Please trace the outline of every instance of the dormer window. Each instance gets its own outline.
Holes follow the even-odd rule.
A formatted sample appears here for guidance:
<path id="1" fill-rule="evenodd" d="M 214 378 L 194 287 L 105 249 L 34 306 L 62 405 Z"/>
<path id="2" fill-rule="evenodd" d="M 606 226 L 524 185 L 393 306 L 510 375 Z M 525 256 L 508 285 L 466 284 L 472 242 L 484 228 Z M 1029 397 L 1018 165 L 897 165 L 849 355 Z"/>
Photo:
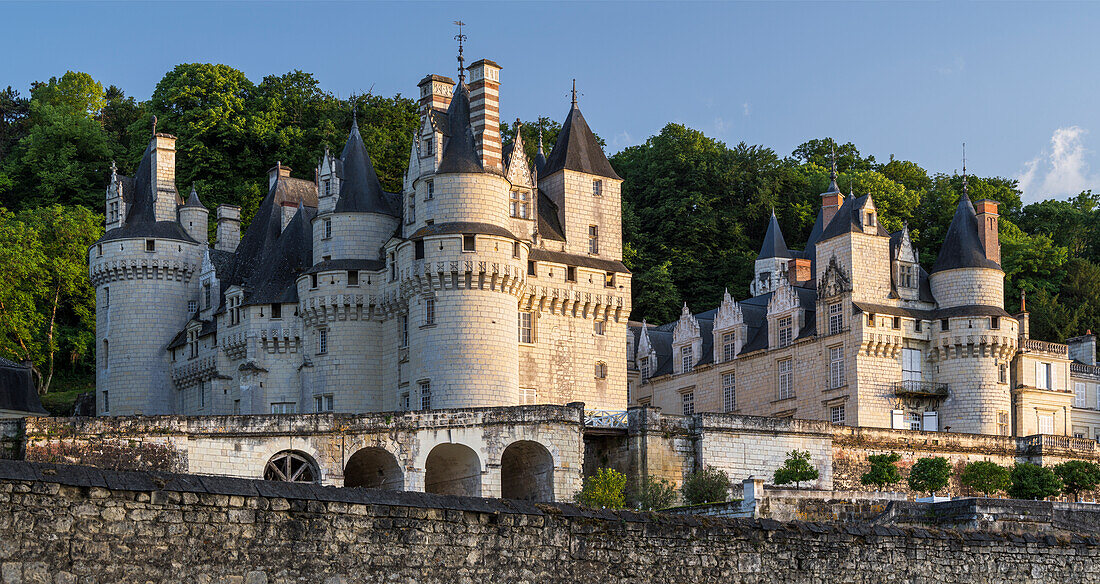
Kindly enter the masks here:
<path id="1" fill-rule="evenodd" d="M 793 318 L 789 316 L 778 318 L 778 335 L 777 333 L 778 347 L 781 348 L 786 347 L 791 345 L 793 340 Z"/>
<path id="2" fill-rule="evenodd" d="M 424 144 L 423 151 L 425 156 L 429 156 L 433 155 L 434 136 L 430 136 L 424 140 Z"/>
<path id="3" fill-rule="evenodd" d="M 722 334 L 722 348 L 723 362 L 730 361 L 735 357 L 735 334 L 731 332 L 727 332 Z"/>
<path id="4" fill-rule="evenodd" d="M 210 309 L 212 302 L 212 285 L 209 281 L 203 284 L 203 305 L 204 309 Z"/>
<path id="5" fill-rule="evenodd" d="M 272 319 L 282 319 L 281 312 L 281 308 L 282 308 L 281 304 L 272 304 L 270 312 Z"/>
<path id="6" fill-rule="evenodd" d="M 828 330 L 830 335 L 839 334 L 843 329 L 843 317 L 842 304 L 838 302 L 828 305 Z"/>
<path id="7" fill-rule="evenodd" d="M 639 359 L 639 367 L 640 377 L 643 379 L 647 379 L 650 375 L 649 358 L 647 357 L 643 357 Z"/>
<path id="8" fill-rule="evenodd" d="M 869 227 L 874 227 L 876 224 L 875 213 L 872 211 L 868 211 L 866 214 L 866 220 L 865 225 Z"/>
<path id="9" fill-rule="evenodd" d="M 916 287 L 916 278 L 913 276 L 915 271 L 914 266 L 907 264 L 903 264 L 899 266 L 899 272 L 898 283 L 901 287 L 908 288 L 912 288 Z"/>
<path id="10" fill-rule="evenodd" d="M 694 363 L 693 352 L 693 346 L 688 345 L 681 347 L 681 373 L 687 373 L 692 371 Z"/>
<path id="11" fill-rule="evenodd" d="M 514 190 L 510 192 L 510 216 L 516 218 L 527 219 L 529 214 L 528 212 L 529 206 L 528 199 L 530 195 L 523 191 Z"/>

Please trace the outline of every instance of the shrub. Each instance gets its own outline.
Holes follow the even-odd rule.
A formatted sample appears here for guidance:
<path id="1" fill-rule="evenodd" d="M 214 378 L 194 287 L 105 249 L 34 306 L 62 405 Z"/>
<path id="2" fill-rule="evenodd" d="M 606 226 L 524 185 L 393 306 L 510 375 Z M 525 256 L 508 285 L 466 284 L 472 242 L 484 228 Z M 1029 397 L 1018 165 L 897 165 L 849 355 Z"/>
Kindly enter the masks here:
<path id="1" fill-rule="evenodd" d="M 1008 493 L 1011 497 L 1021 499 L 1042 499 L 1059 494 L 1062 488 L 1061 479 L 1049 468 L 1027 463 L 1017 463 L 1011 471 L 1011 483 L 1008 489 Z"/>
<path id="2" fill-rule="evenodd" d="M 908 485 L 913 491 L 926 492 L 934 496 L 935 492 L 947 486 L 950 478 L 951 468 L 946 458 L 942 457 L 929 457 L 918 460 L 911 469 L 908 479 Z"/>
<path id="3" fill-rule="evenodd" d="M 674 485 L 670 480 L 657 478 L 647 475 L 636 493 L 631 495 L 632 503 L 636 508 L 644 510 L 656 510 L 663 509 L 673 506 L 677 495 Z"/>
<path id="4" fill-rule="evenodd" d="M 874 485 L 877 489 L 882 490 L 901 481 L 901 474 L 896 464 L 901 459 L 900 455 L 895 452 L 887 454 L 870 455 L 868 458 L 870 463 L 870 468 L 861 478 L 862 485 Z"/>
<path id="5" fill-rule="evenodd" d="M 959 477 L 961 485 L 982 493 L 987 496 L 997 492 L 1006 490 L 1010 483 L 1010 473 L 1009 469 L 991 461 L 975 461 L 967 464 Z"/>
<path id="6" fill-rule="evenodd" d="M 1092 462 L 1077 460 L 1072 460 L 1056 465 L 1053 470 L 1064 485 L 1064 492 L 1074 496 L 1074 501 L 1079 501 L 1079 493 L 1094 490 L 1100 482 L 1100 466 Z"/>
<path id="7" fill-rule="evenodd" d="M 681 491 L 685 502 L 690 505 L 714 502 L 722 502 L 727 500 L 731 483 L 729 477 L 724 471 L 710 467 L 694 472 L 685 479 Z"/>
<path id="8" fill-rule="evenodd" d="M 582 489 L 575 497 L 576 502 L 582 505 L 593 507 L 618 509 L 625 506 L 624 490 L 627 480 L 626 475 L 610 468 L 599 468 L 594 476 L 587 477 L 583 482 Z"/>
<path id="9" fill-rule="evenodd" d="M 802 451 L 794 450 L 788 453 L 788 457 L 783 466 L 775 471 L 773 479 L 774 484 L 778 485 L 794 483 L 799 487 L 801 482 L 816 480 L 819 476 L 818 470 L 811 465 L 809 451 Z"/>

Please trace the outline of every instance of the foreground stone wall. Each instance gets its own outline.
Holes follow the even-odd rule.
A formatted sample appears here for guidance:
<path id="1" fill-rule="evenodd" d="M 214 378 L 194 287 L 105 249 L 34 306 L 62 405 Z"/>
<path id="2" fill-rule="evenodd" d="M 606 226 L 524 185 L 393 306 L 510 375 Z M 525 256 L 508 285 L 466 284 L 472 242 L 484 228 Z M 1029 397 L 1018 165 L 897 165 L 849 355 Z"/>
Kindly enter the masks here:
<path id="1" fill-rule="evenodd" d="M 325 583 L 392 582 L 443 583 L 506 582 L 759 583 L 862 583 L 897 582 L 978 583 L 1100 582 L 1100 539 L 1080 536 L 1021 537 L 994 533 L 964 533 L 923 528 L 785 523 L 766 520 L 716 519 L 584 510 L 561 504 L 533 504 L 444 496 L 144 472 L 121 472 L 0 460 L 0 574 L 4 582 L 68 582 Z"/>

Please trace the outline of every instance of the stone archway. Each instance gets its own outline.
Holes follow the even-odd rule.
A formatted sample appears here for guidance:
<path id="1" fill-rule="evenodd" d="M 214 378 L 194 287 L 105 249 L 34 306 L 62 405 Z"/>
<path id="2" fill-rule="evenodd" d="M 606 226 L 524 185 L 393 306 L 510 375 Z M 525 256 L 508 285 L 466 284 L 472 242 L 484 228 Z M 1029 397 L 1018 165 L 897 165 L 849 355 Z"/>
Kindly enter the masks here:
<path id="1" fill-rule="evenodd" d="M 549 502 L 554 500 L 554 491 L 553 478 L 554 464 L 551 454 L 542 444 L 532 441 L 517 441 L 507 447 L 501 457 L 501 498 L 531 501 Z"/>
<path id="2" fill-rule="evenodd" d="M 266 464 L 263 475 L 264 480 L 311 483 L 316 483 L 320 481 L 320 473 L 317 465 L 310 456 L 303 452 L 292 450 L 285 450 L 274 455 Z"/>
<path id="3" fill-rule="evenodd" d="M 380 447 L 367 447 L 357 451 L 349 458 L 344 470 L 344 487 L 360 487 L 391 490 L 404 490 L 404 477 L 398 461 L 391 453 Z"/>
<path id="4" fill-rule="evenodd" d="M 481 496 L 481 463 L 475 451 L 462 444 L 447 443 L 435 446 L 427 457 L 425 467 L 425 492 L 438 494 L 468 496 Z"/>

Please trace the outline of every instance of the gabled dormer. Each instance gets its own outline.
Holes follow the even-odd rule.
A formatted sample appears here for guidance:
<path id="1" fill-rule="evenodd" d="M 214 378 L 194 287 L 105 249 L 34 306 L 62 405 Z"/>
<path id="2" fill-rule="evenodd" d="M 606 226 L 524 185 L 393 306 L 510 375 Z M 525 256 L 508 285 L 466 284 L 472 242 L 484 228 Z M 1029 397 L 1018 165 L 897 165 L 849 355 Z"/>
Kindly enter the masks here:
<path id="1" fill-rule="evenodd" d="M 776 290 L 781 281 L 787 281 L 789 262 L 792 256 L 788 249 L 776 216 L 773 210 L 762 246 L 755 263 L 755 276 L 750 286 L 750 291 L 753 296 L 760 296 Z"/>
<path id="2" fill-rule="evenodd" d="M 835 255 L 830 257 L 824 272 L 817 285 L 818 299 L 818 307 L 817 311 L 818 318 L 817 329 L 821 335 L 830 335 L 839 334 L 849 329 L 851 325 L 849 321 L 853 312 L 851 305 L 851 297 L 852 283 L 848 273 Z"/>
<path id="3" fill-rule="evenodd" d="M 211 258 L 211 249 L 205 249 L 203 256 L 199 279 L 199 295 L 197 303 L 199 316 L 205 320 L 212 319 L 220 304 L 220 282 L 216 271 L 216 267 Z"/>
<path id="4" fill-rule="evenodd" d="M 911 241 L 907 222 L 901 231 L 892 237 L 892 247 L 891 251 L 892 259 L 892 276 L 898 296 L 906 300 L 919 300 L 920 270 L 917 251 Z"/>
<path id="5" fill-rule="evenodd" d="M 782 280 L 769 301 L 767 308 L 768 334 L 769 338 L 768 349 L 778 349 L 790 346 L 798 336 L 804 324 L 805 312 L 801 305 L 797 293 L 787 280 Z"/>
<path id="6" fill-rule="evenodd" d="M 700 327 L 698 322 L 692 314 L 685 303 L 679 320 L 673 332 L 672 350 L 673 366 L 673 373 L 680 374 L 691 372 L 702 357 L 702 340 Z"/>
<path id="7" fill-rule="evenodd" d="M 341 176 L 340 167 L 340 159 L 333 155 L 327 146 L 316 171 L 318 189 L 319 213 L 327 213 L 332 211 L 335 207 L 340 187 Z"/>
<path id="8" fill-rule="evenodd" d="M 727 362 L 734 359 L 739 354 L 747 339 L 747 328 L 741 308 L 732 298 L 727 288 L 713 321 L 713 359 L 715 363 Z"/>
<path id="9" fill-rule="evenodd" d="M 651 377 L 657 368 L 657 353 L 651 342 L 648 332 L 648 326 L 645 320 L 643 320 L 637 350 L 634 357 L 642 382 Z"/>

